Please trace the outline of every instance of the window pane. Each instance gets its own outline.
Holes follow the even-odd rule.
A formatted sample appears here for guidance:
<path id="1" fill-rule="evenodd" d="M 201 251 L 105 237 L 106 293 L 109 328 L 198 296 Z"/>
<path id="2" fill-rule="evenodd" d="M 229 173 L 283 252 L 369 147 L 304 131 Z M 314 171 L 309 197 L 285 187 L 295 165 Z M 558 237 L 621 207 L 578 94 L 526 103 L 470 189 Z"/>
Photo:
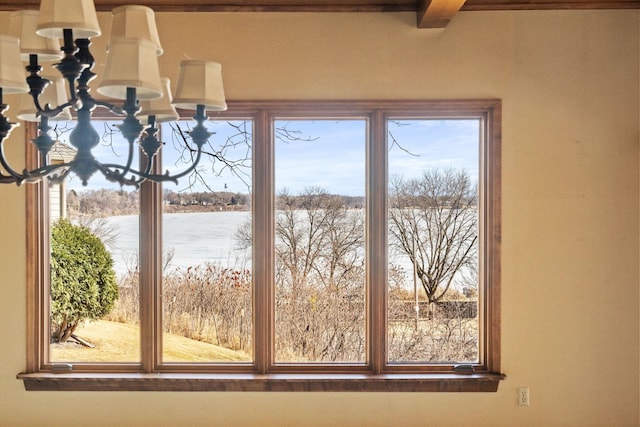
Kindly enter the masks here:
<path id="1" fill-rule="evenodd" d="M 275 244 L 276 252 L 276 327 L 275 346 L 277 362 L 365 362 L 365 322 L 364 217 L 366 120 L 276 120 L 275 124 L 276 230 Z"/>
<path id="2" fill-rule="evenodd" d="M 52 228 L 51 283 L 51 334 L 50 358 L 52 362 L 136 362 L 140 360 L 138 253 L 139 196 L 138 190 L 121 189 L 119 185 L 107 181 L 99 172 L 92 176 L 87 186 L 83 186 L 77 177 L 70 175 L 63 183 L 50 185 L 50 208 Z M 119 134 L 112 122 L 96 122 L 94 127 L 102 137 L 101 144 L 93 150 L 99 160 L 125 164 L 128 144 Z M 69 130 L 75 123 L 57 123 L 59 141 L 50 154 L 50 163 L 61 163 L 73 159 L 74 150 L 68 143 Z"/>
<path id="3" fill-rule="evenodd" d="M 251 168 L 252 122 L 243 120 L 230 121 L 210 121 L 205 124 L 210 132 L 215 132 L 204 150 L 211 155 L 204 156 L 196 173 L 182 178 L 177 186 L 169 182 L 163 185 L 163 362 L 248 362 L 252 360 L 252 328 L 251 215 Z M 184 134 L 194 122 L 184 121 L 163 126 L 163 138 L 166 142 L 163 151 L 164 168 L 176 173 L 186 168 L 191 154 L 184 151 Z"/>
<path id="4" fill-rule="evenodd" d="M 478 362 L 478 214 L 479 120 L 410 120 L 394 119 L 387 122 L 389 159 L 389 253 L 388 362 L 469 363 Z"/>

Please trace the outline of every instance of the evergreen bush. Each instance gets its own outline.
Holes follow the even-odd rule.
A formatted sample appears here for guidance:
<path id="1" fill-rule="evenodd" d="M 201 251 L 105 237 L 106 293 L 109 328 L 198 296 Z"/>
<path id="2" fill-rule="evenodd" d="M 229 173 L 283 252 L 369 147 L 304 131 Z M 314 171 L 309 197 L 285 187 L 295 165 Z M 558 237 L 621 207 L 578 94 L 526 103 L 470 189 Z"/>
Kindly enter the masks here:
<path id="1" fill-rule="evenodd" d="M 100 239 L 87 228 L 72 224 L 68 219 L 61 219 L 52 226 L 51 247 L 51 319 L 55 341 L 65 342 L 82 321 L 90 319 L 99 319 L 111 311 L 118 296 L 118 290 L 112 256 Z"/>

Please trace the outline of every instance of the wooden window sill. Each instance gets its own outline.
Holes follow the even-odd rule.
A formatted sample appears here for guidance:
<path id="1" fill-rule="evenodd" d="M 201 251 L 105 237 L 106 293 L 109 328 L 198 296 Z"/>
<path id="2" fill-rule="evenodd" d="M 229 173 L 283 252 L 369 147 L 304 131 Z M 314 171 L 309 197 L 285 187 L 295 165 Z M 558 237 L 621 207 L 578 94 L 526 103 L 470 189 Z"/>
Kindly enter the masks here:
<path id="1" fill-rule="evenodd" d="M 483 373 L 465 374 L 393 374 L 377 375 L 355 374 L 271 374 L 267 375 L 245 374 L 197 374 L 157 373 L 151 374 L 133 373 L 22 373 L 16 377 L 22 380 L 27 391 L 253 391 L 260 392 L 271 391 L 284 392 L 323 391 L 336 392 L 340 391 L 351 392 L 496 392 L 500 380 L 506 378 L 504 374 Z"/>

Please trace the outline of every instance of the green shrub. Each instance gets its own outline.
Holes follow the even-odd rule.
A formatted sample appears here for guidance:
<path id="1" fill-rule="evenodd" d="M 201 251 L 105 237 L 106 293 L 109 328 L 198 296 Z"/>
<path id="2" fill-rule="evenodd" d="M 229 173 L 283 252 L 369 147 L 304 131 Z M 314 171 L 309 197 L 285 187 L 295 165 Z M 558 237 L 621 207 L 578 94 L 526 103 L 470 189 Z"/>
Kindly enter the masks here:
<path id="1" fill-rule="evenodd" d="M 61 342 L 66 341 L 82 321 L 89 319 L 98 319 L 109 313 L 118 297 L 118 288 L 112 258 L 101 240 L 86 227 L 78 226 L 65 219 L 61 219 L 52 226 L 51 247 L 51 319 L 54 330 L 54 338 Z"/>

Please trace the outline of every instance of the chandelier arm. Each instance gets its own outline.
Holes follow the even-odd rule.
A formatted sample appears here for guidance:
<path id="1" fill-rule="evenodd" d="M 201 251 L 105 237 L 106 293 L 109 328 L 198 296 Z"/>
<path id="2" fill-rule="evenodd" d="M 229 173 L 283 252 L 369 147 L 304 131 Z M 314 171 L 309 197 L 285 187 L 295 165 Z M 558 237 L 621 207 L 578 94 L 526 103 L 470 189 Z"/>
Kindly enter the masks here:
<path id="1" fill-rule="evenodd" d="M 0 139 L 0 163 L 4 169 L 9 175 L 2 174 L 2 183 L 15 183 L 19 185 L 25 180 L 25 176 L 18 173 L 9 165 L 5 155 L 4 144 L 5 138 Z"/>
<path id="2" fill-rule="evenodd" d="M 126 90 L 126 99 L 122 109 L 126 112 L 126 116 L 121 124 L 117 126 L 121 133 L 128 142 L 128 154 L 126 166 L 121 167 L 122 171 L 120 174 L 124 179 L 131 169 L 133 163 L 135 143 L 145 129 L 135 115 L 140 110 L 137 99 L 136 92 L 136 88 L 128 87 Z"/>
<path id="3" fill-rule="evenodd" d="M 127 162 L 125 166 L 112 164 L 100 164 L 105 167 L 110 168 L 122 169 L 122 172 L 117 172 L 109 170 L 111 172 L 116 175 L 120 175 L 123 179 L 127 179 L 124 177 L 131 171 L 132 171 L 131 167 L 133 162 L 134 152 L 134 143 L 130 141 L 128 147 Z"/>
<path id="4" fill-rule="evenodd" d="M 197 148 L 195 151 L 195 158 L 187 169 L 175 175 L 170 175 L 168 170 L 163 174 L 153 174 L 143 173 L 136 171 L 135 173 L 142 178 L 158 182 L 170 181 L 177 184 L 179 178 L 181 178 L 193 172 L 197 167 L 203 154 L 203 147 L 208 139 L 213 133 L 209 132 L 204 125 L 204 122 L 209 119 L 206 114 L 206 109 L 204 105 L 197 105 L 196 110 L 196 114 L 192 117 L 197 123 L 196 125 L 189 133 L 193 141 Z M 153 123 L 155 122 L 155 118 L 153 118 Z M 190 149 L 192 153 L 194 151 Z"/>
<path id="5" fill-rule="evenodd" d="M 179 179 L 193 172 L 198 165 L 201 158 L 202 150 L 198 149 L 196 152 L 196 156 L 192 164 L 185 170 L 175 175 L 170 175 L 168 170 L 163 174 L 156 174 L 148 173 L 146 170 L 150 170 L 150 167 L 147 167 L 145 171 L 141 171 L 131 168 L 127 172 L 132 174 L 131 178 L 125 178 L 122 173 L 113 171 L 112 169 L 123 169 L 123 165 L 113 164 L 100 164 L 99 169 L 106 177 L 114 182 L 116 182 L 127 185 L 131 185 L 136 182 L 139 184 L 145 180 L 150 180 L 156 182 L 165 182 L 170 181 L 177 184 Z M 132 176 L 139 176 L 141 180 L 136 180 Z"/>
<path id="6" fill-rule="evenodd" d="M 115 114 L 120 115 L 125 115 L 126 113 L 121 106 L 116 105 L 105 101 L 99 100 L 95 100 L 95 106 L 105 108 L 109 111 Z"/>
<path id="7" fill-rule="evenodd" d="M 10 183 L 14 182 L 19 185 L 24 181 L 25 177 L 14 170 L 9 164 L 6 158 L 4 148 L 4 143 L 12 131 L 18 124 L 10 122 L 4 113 L 8 110 L 8 105 L 3 103 L 3 95 L 2 88 L 0 88 L 0 163 L 8 175 L 1 174 L 3 184 L 4 183 Z"/>
<path id="8" fill-rule="evenodd" d="M 62 174 L 58 175 L 49 176 L 49 181 L 52 183 L 56 184 L 60 184 L 64 182 L 69 174 L 72 172 L 72 168 L 68 167 Z M 55 165 L 57 166 L 61 169 L 64 165 Z"/>
<path id="9" fill-rule="evenodd" d="M 98 169 L 105 177 L 109 181 L 117 183 L 123 186 L 132 186 L 139 189 L 140 180 L 136 180 L 133 174 L 129 179 L 119 172 L 114 171 L 110 169 L 110 167 L 119 168 L 123 167 L 120 165 L 106 164 L 99 164 Z M 136 170 L 129 170 L 135 174 Z"/>
<path id="10" fill-rule="evenodd" d="M 105 177 L 109 181 L 117 183 L 122 186 L 127 185 L 138 188 L 141 183 L 148 179 L 147 176 L 151 176 L 150 174 L 130 168 L 128 172 L 132 174 L 127 179 L 122 173 L 114 170 L 115 169 L 123 169 L 123 166 L 118 164 L 99 164 L 98 169 Z"/>
<path id="11" fill-rule="evenodd" d="M 60 169 L 66 169 L 66 171 L 61 175 L 66 178 L 66 177 L 72 169 L 73 164 L 69 162 L 70 163 L 55 164 L 51 164 L 42 166 L 36 169 L 29 171 L 25 171 L 24 181 L 29 182 L 36 182 L 43 178 L 48 176 Z M 50 180 L 57 182 L 59 178 L 50 177 Z"/>
<path id="12" fill-rule="evenodd" d="M 107 163 L 98 163 L 97 168 L 103 174 L 107 180 L 120 184 L 121 186 L 128 185 L 139 189 L 139 185 L 145 180 L 144 176 L 149 174 L 153 164 L 152 161 L 148 161 L 144 172 L 141 172 L 131 167 L 134 153 L 135 139 L 132 139 L 129 144 L 128 163 L 124 166 L 119 164 Z M 131 177 L 127 179 L 126 175 L 131 172 Z M 141 177 L 136 180 L 135 176 Z M 139 122 L 138 120 L 138 125 L 142 127 Z M 128 126 L 124 124 L 119 126 Z M 133 111 L 130 115 L 133 116 Z"/>
<path id="13" fill-rule="evenodd" d="M 203 124 L 207 119 L 204 106 L 198 105 L 197 112 L 194 118 L 198 123 L 190 133 L 197 148 L 196 150 L 189 149 L 191 152 L 195 151 L 195 157 L 189 167 L 176 175 L 170 175 L 168 170 L 163 174 L 157 174 L 149 173 L 152 169 L 155 152 L 150 156 L 144 171 L 140 171 L 129 168 L 126 173 L 131 173 L 132 177 L 128 179 L 124 177 L 125 173 L 118 172 L 114 173 L 111 169 L 123 169 L 123 166 L 115 164 L 104 164 L 100 165 L 108 172 L 102 171 L 107 179 L 111 179 L 106 174 L 113 174 L 112 179 L 120 184 L 140 186 L 138 185 L 145 180 L 157 182 L 165 182 L 169 181 L 177 184 L 179 179 L 193 172 L 199 164 L 203 153 L 203 147 L 209 137 L 213 133 L 207 131 Z M 155 130 L 155 117 L 150 117 L 150 130 Z M 138 176 L 138 180 L 133 179 L 133 175 Z M 156 139 L 155 144 L 160 144 Z"/>
<path id="14" fill-rule="evenodd" d="M 145 174 L 139 173 L 139 176 L 152 181 L 159 182 L 171 181 L 177 184 L 179 179 L 193 172 L 197 167 L 201 158 L 202 150 L 200 145 L 196 151 L 197 152 L 192 164 L 188 168 L 181 172 L 175 175 L 170 175 L 168 170 L 163 174 Z"/>
<path id="15" fill-rule="evenodd" d="M 142 147 L 143 152 L 148 159 L 145 166 L 144 171 L 140 171 L 129 169 L 132 174 L 131 178 L 129 179 L 124 178 L 124 181 L 117 181 L 122 185 L 132 185 L 138 188 L 141 183 L 153 176 L 151 173 L 154 163 L 155 151 L 150 156 L 147 151 L 149 144 L 153 144 L 148 140 L 150 136 L 146 136 L 140 143 Z M 105 164 L 106 168 L 121 168 L 121 165 L 109 164 Z M 152 139 L 158 147 L 160 144 L 153 135 Z M 172 181 L 177 184 L 177 180 L 167 179 Z M 139 178 L 135 180 L 134 175 L 137 175 Z M 122 176 L 120 173 L 115 176 Z"/>
<path id="16" fill-rule="evenodd" d="M 145 166 L 144 171 L 140 172 L 141 175 L 150 175 L 153 167 L 154 161 L 153 156 L 152 158 L 148 158 L 147 156 L 147 161 Z"/>
<path id="17" fill-rule="evenodd" d="M 34 105 L 37 111 L 41 116 L 45 116 L 49 118 L 55 117 L 62 113 L 64 109 L 76 105 L 70 102 L 67 102 L 54 108 L 47 104 L 43 107 L 40 105 L 38 97 L 33 97 L 34 101 Z"/>
<path id="18" fill-rule="evenodd" d="M 10 175 L 5 175 L 2 173 L 0 173 L 0 183 L 3 184 L 8 184 L 15 183 L 19 186 L 21 182 L 19 181 L 14 177 Z"/>

